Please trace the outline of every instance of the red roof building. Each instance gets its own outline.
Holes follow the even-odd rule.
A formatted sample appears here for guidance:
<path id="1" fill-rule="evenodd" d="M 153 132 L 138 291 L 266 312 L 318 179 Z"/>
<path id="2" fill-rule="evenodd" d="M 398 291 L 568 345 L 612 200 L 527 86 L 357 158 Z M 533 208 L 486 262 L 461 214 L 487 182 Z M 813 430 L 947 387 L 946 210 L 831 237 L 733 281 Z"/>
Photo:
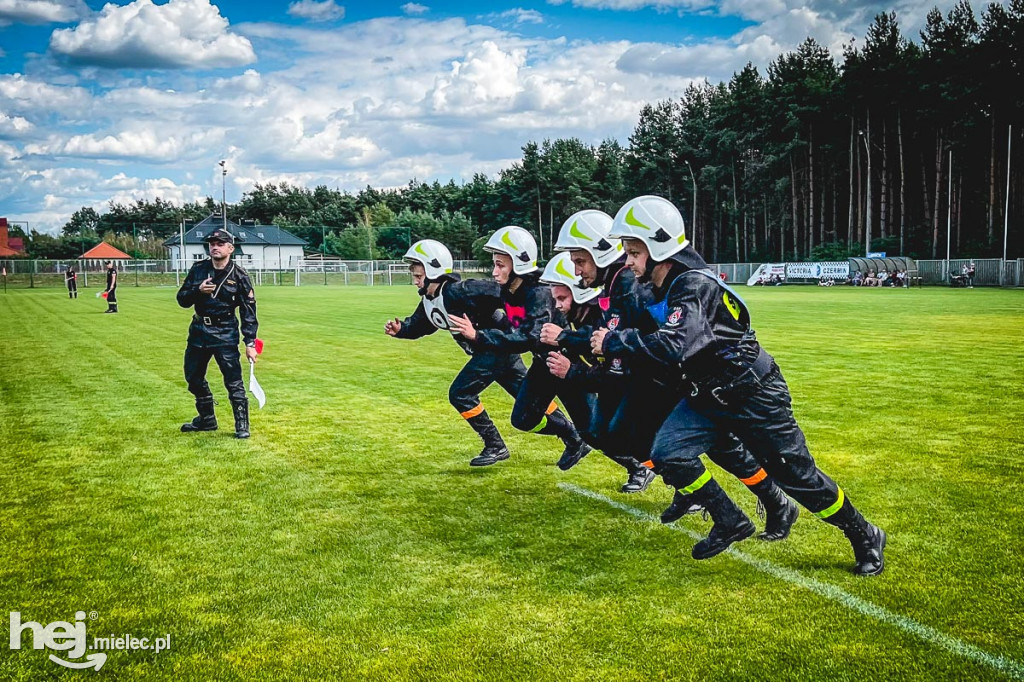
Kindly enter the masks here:
<path id="1" fill-rule="evenodd" d="M 96 246 L 82 254 L 78 259 L 86 260 L 90 259 L 99 260 L 130 260 L 132 257 L 108 243 L 104 242 L 100 242 Z"/>
<path id="2" fill-rule="evenodd" d="M 0 257 L 21 257 L 26 255 L 24 251 L 23 244 L 21 238 L 9 238 L 7 218 L 0 218 Z"/>

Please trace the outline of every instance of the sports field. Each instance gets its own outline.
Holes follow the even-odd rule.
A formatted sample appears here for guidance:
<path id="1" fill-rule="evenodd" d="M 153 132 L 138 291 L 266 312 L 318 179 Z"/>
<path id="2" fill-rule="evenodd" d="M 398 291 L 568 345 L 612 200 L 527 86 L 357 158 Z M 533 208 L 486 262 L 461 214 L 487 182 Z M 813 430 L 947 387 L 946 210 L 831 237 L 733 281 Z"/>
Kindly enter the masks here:
<path id="1" fill-rule="evenodd" d="M 236 442 L 220 374 L 210 367 L 221 431 L 184 435 L 177 428 L 195 414 L 180 369 L 190 312 L 175 305 L 173 288 L 124 288 L 119 291 L 121 314 L 108 316 L 88 291 L 75 302 L 56 289 L 13 291 L 0 297 L 0 618 L 18 610 L 22 622 L 72 621 L 83 610 L 90 644 L 93 637 L 171 637 L 166 651 L 110 651 L 100 672 L 65 670 L 32 646 L 28 630 L 18 651 L 0 633 L 0 678 L 30 680 L 77 676 L 190 680 L 337 679 L 549 679 L 978 680 L 1024 678 L 1024 291 L 971 290 L 743 289 L 761 340 L 777 358 L 792 389 L 795 410 L 817 459 L 872 521 L 890 533 L 883 576 L 860 580 L 851 575 L 852 553 L 841 533 L 804 512 L 785 543 L 746 541 L 708 563 L 690 560 L 691 532 L 707 533 L 711 522 L 692 516 L 669 528 L 650 520 L 670 502 L 671 491 L 658 482 L 640 496 L 619 494 L 623 471 L 595 452 L 568 473 L 557 470 L 558 440 L 513 432 L 507 423 L 512 401 L 495 386 L 483 398 L 514 452 L 511 460 L 481 470 L 466 466 L 481 444 L 447 402 L 447 385 L 466 357 L 442 333 L 413 343 L 384 337 L 383 322 L 410 313 L 417 299 L 412 287 L 262 287 L 257 290 L 264 351 L 257 372 L 270 402 L 252 415 L 253 438 Z M 753 515 L 755 498 L 713 466 L 725 488 Z"/>

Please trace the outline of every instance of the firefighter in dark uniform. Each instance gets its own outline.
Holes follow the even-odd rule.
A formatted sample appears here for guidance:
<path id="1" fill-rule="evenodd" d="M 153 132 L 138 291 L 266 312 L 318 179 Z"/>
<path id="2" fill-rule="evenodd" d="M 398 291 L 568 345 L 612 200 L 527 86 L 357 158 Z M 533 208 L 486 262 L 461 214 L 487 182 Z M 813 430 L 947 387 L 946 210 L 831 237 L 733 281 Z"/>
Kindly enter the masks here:
<path id="1" fill-rule="evenodd" d="M 117 279 L 117 271 L 113 260 L 106 263 L 107 268 L 106 273 L 106 286 L 105 290 L 108 307 L 105 313 L 118 313 L 118 306 L 116 297 Z"/>
<path id="2" fill-rule="evenodd" d="M 492 273 L 501 290 L 501 299 L 509 324 L 507 328 L 476 330 L 466 317 L 453 316 L 454 327 L 473 344 L 474 349 L 506 353 L 532 352 L 533 360 L 517 396 L 511 418 L 512 425 L 519 430 L 558 437 L 566 447 L 556 465 L 562 470 L 568 470 L 591 451 L 573 424 L 550 398 L 557 391 L 557 379 L 550 374 L 545 361 L 546 354 L 551 349 L 541 344 L 539 337 L 544 322 L 565 322 L 555 308 L 548 285 L 539 282 L 536 243 L 531 235 L 521 227 L 509 226 L 497 230 L 483 247 L 492 254 L 494 265 Z"/>
<path id="3" fill-rule="evenodd" d="M 699 458 L 725 432 L 734 433 L 783 490 L 824 521 L 841 529 L 853 546 L 857 575 L 876 575 L 884 569 L 885 532 L 866 521 L 838 485 L 817 467 L 792 412 L 789 390 L 775 361 L 761 348 L 750 325 L 749 313 L 740 297 L 711 272 L 686 239 L 683 218 L 669 200 L 645 195 L 627 202 L 616 215 L 611 235 L 622 238 L 631 269 L 663 292 L 659 316 L 664 318 L 658 329 L 646 335 L 635 329 L 616 331 L 598 330 L 592 339 L 593 349 L 607 357 L 644 359 L 675 373 L 680 386 L 689 389 L 658 431 L 651 455 L 656 470 L 666 481 L 706 508 L 715 522 L 709 536 L 693 547 L 694 558 L 709 558 L 751 533 L 749 521 L 704 468 Z"/>
<path id="4" fill-rule="evenodd" d="M 605 432 L 590 429 L 589 425 L 600 424 L 598 392 L 608 389 L 610 384 L 623 383 L 624 377 L 609 374 L 603 370 L 603 358 L 597 358 L 591 353 L 590 338 L 593 330 L 601 326 L 603 321 L 600 303 L 601 289 L 586 286 L 573 272 L 573 265 L 568 253 L 560 253 L 547 264 L 540 280 L 551 285 L 551 292 L 556 308 L 567 318 L 565 329 L 547 322 L 542 329 L 542 341 L 561 350 L 547 353 L 546 363 L 551 374 L 563 380 L 557 387 L 557 396 L 575 425 L 586 425 L 580 432 L 584 440 L 591 446 L 600 450 L 610 459 L 626 469 L 629 475 L 627 482 L 619 489 L 624 493 L 636 493 L 644 491 L 655 478 L 654 473 L 635 458 L 628 454 L 629 445 L 605 441 L 601 436 Z"/>
<path id="5" fill-rule="evenodd" d="M 614 219 L 600 211 L 588 210 L 570 216 L 562 227 L 554 248 L 568 251 L 576 273 L 584 284 L 602 284 L 607 294 L 599 300 L 604 316 L 602 323 L 593 326 L 619 330 L 635 328 L 653 331 L 660 325 L 652 318 L 649 306 L 657 307 L 656 295 L 649 283 L 638 282 L 635 274 L 626 265 L 626 258 L 619 240 L 610 237 Z M 669 413 L 682 396 L 666 381 L 664 367 L 637 360 L 632 367 L 621 357 L 602 364 L 607 379 L 600 390 L 599 409 L 595 416 L 600 423 L 590 429 L 600 434 L 610 447 L 625 448 L 639 455 L 647 464 L 655 435 Z M 724 432 L 706 452 L 711 460 L 742 481 L 758 499 L 758 510 L 765 514 L 765 530 L 758 536 L 762 541 L 785 540 L 799 512 L 735 436 Z M 702 507 L 678 492 L 661 517 L 662 522 L 670 523 Z M 562 330 L 547 324 L 542 331 L 542 338 Z"/>
<path id="6" fill-rule="evenodd" d="M 249 438 L 248 402 L 240 364 L 239 341 L 239 321 L 235 315 L 235 308 L 239 309 L 241 321 L 241 337 L 245 344 L 247 360 L 255 363 L 257 356 L 255 345 L 258 327 L 253 287 L 246 271 L 231 260 L 235 239 L 230 232 L 217 228 L 206 237 L 211 258 L 198 262 L 192 267 L 177 294 L 177 301 L 182 308 L 195 308 L 184 358 L 184 372 L 189 391 L 194 395 L 198 416 L 180 427 L 182 432 L 212 431 L 218 427 L 214 409 L 214 398 L 205 377 L 210 358 L 215 359 L 222 373 L 234 416 L 236 438 Z"/>
<path id="7" fill-rule="evenodd" d="M 77 274 L 73 265 L 68 267 L 65 273 L 66 284 L 69 295 L 69 299 L 77 299 Z"/>
<path id="8" fill-rule="evenodd" d="M 385 333 L 396 338 L 415 339 L 442 330 L 450 332 L 453 339 L 470 357 L 449 388 L 449 401 L 485 443 L 482 452 L 469 462 L 471 466 L 486 466 L 509 458 L 509 451 L 499 431 L 484 408 L 479 394 L 495 381 L 512 396 L 516 396 L 526 375 L 526 368 L 518 354 L 478 351 L 452 326 L 451 315 L 466 316 L 477 329 L 488 329 L 508 325 L 501 307 L 499 286 L 496 282 L 470 279 L 463 280 L 453 272 L 453 259 L 447 248 L 436 240 L 421 240 L 412 245 L 403 258 L 410 266 L 410 272 L 422 298 L 412 315 L 403 320 L 389 320 L 385 325 Z"/>

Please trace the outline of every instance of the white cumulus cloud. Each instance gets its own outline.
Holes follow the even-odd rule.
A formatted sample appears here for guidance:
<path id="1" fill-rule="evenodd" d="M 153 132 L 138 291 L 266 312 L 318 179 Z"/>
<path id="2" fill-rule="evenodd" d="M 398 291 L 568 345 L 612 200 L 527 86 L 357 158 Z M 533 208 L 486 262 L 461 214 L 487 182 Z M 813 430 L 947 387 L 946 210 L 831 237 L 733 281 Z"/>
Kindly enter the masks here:
<path id="1" fill-rule="evenodd" d="M 77 27 L 53 31 L 49 45 L 53 52 L 76 63 L 113 68 L 220 68 L 244 65 L 256 59 L 250 40 L 228 31 L 228 22 L 208 0 L 171 0 L 165 4 L 156 5 L 150 0 L 137 0 L 123 7 L 107 3 L 97 17 L 82 22 Z"/>
<path id="2" fill-rule="evenodd" d="M 37 24 L 71 22 L 88 13 L 88 9 L 82 0 L 0 0 L 0 26 L 12 23 Z"/>
<path id="3" fill-rule="evenodd" d="M 335 4 L 334 0 L 298 0 L 298 1 L 290 3 L 287 11 L 289 15 L 313 21 L 330 21 L 344 18 L 345 12 L 345 8 Z"/>
<path id="4" fill-rule="evenodd" d="M 423 14 L 429 11 L 429 7 L 424 5 L 412 2 L 410 2 L 400 6 L 404 14 L 411 15 L 418 15 Z"/>

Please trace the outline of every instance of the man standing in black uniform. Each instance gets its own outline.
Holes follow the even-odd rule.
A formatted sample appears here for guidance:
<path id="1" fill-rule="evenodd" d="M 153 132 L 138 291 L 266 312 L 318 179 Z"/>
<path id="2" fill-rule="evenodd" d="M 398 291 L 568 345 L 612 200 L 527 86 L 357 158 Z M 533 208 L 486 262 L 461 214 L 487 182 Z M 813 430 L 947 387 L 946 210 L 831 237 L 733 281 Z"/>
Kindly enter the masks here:
<path id="1" fill-rule="evenodd" d="M 69 299 L 77 299 L 77 274 L 73 265 L 70 265 L 66 271 L 65 274 L 66 283 L 69 295 Z"/>
<path id="2" fill-rule="evenodd" d="M 449 401 L 485 443 L 482 452 L 470 461 L 470 466 L 486 466 L 509 458 L 510 453 L 499 431 L 482 405 L 480 394 L 492 383 L 496 382 L 512 396 L 516 396 L 526 375 L 526 368 L 518 354 L 474 350 L 471 344 L 452 325 L 451 316 L 460 315 L 471 321 L 475 328 L 486 329 L 504 326 L 507 322 L 501 311 L 500 288 L 496 282 L 470 279 L 462 280 L 453 271 L 453 259 L 447 248 L 436 240 L 421 240 L 412 245 L 403 258 L 410 266 L 411 276 L 422 298 L 412 315 L 403 320 L 393 319 L 385 324 L 385 334 L 396 338 L 415 339 L 431 334 L 440 329 L 450 332 L 453 339 L 470 357 L 449 388 Z"/>
<path id="3" fill-rule="evenodd" d="M 659 197 L 645 196 L 628 201 L 617 213 L 611 235 L 623 239 L 629 265 L 639 277 L 647 278 L 664 291 L 661 326 L 651 333 L 599 330 L 592 339 L 594 350 L 610 358 L 627 357 L 655 363 L 674 373 L 679 384 L 691 388 L 658 431 L 651 457 L 663 478 L 707 509 L 715 523 L 710 534 L 693 548 L 693 558 L 709 558 L 752 533 L 748 520 L 700 463 L 699 456 L 724 432 L 734 433 L 781 488 L 822 520 L 841 529 L 851 543 L 856 558 L 855 575 L 877 575 L 883 571 L 886 534 L 865 519 L 835 482 L 817 467 L 792 412 L 789 390 L 776 363 L 760 346 L 750 325 L 750 315 L 741 298 L 711 272 L 686 239 L 683 218 L 671 203 Z"/>
<path id="4" fill-rule="evenodd" d="M 198 416 L 180 427 L 182 432 L 212 431 L 217 429 L 213 396 L 205 377 L 210 358 L 215 358 L 222 373 L 234 414 L 236 438 L 249 438 L 248 402 L 240 364 L 239 341 L 239 323 L 233 310 L 239 307 L 241 319 L 241 336 L 245 343 L 247 360 L 255 363 L 257 356 L 255 345 L 258 327 L 254 292 L 247 272 L 230 259 L 234 249 L 234 236 L 225 230 L 216 229 L 206 237 L 211 258 L 196 263 L 189 272 L 177 295 L 178 304 L 184 308 L 195 307 L 184 358 L 184 372 L 189 390 L 195 397 Z"/>
<path id="5" fill-rule="evenodd" d="M 116 296 L 117 278 L 117 271 L 113 261 L 106 262 L 107 269 L 106 274 L 106 288 L 105 290 L 108 307 L 105 313 L 117 313 L 118 309 Z"/>

